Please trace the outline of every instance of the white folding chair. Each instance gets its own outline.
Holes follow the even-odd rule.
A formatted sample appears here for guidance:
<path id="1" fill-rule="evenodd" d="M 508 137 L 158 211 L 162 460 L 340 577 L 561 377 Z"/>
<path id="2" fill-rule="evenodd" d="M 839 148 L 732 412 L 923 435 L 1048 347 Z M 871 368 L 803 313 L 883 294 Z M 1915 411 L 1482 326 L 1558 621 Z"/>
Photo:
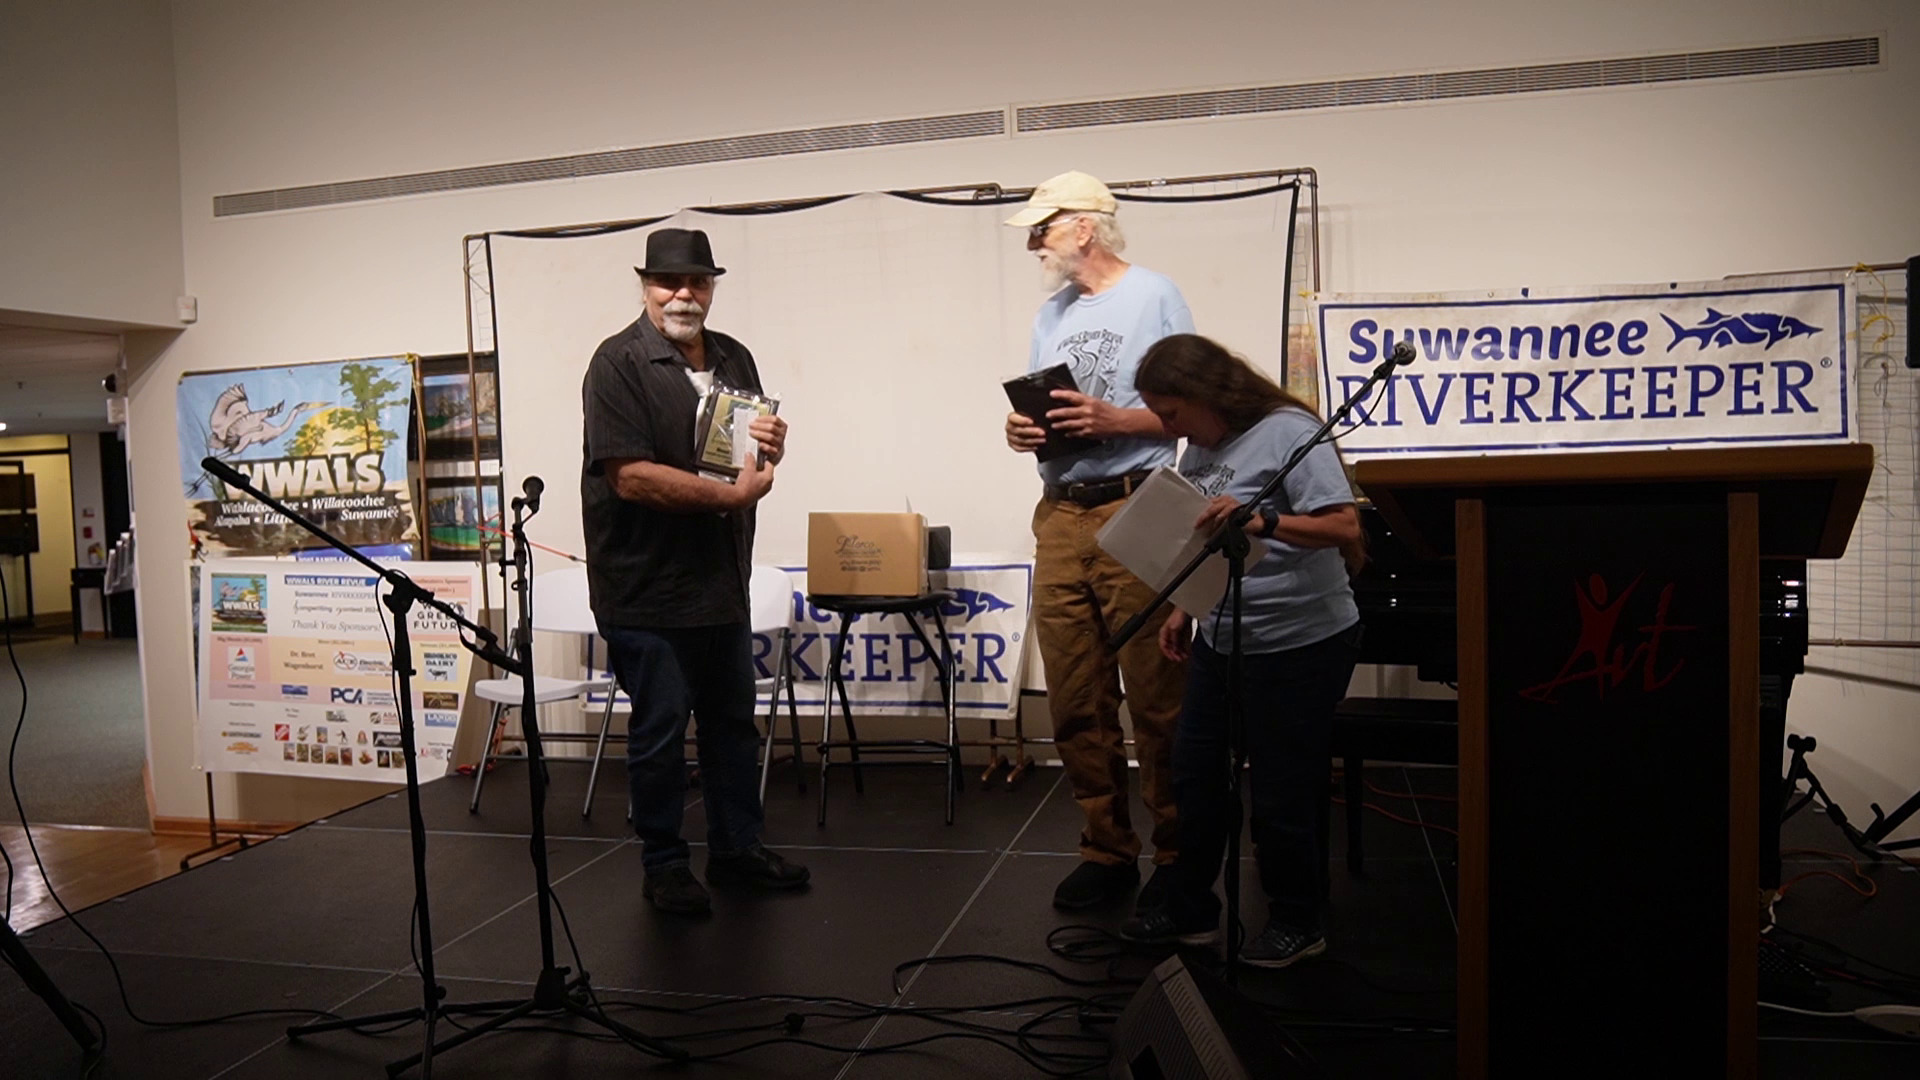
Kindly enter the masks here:
<path id="1" fill-rule="evenodd" d="M 590 607 L 585 567 L 576 565 L 534 576 L 532 625 L 536 631 L 593 635 L 599 632 Z M 493 703 L 482 758 L 477 769 L 470 813 L 478 811 L 485 775 L 494 755 L 493 746 L 508 709 L 522 706 L 524 685 L 518 677 L 476 681 L 473 695 Z M 598 743 L 603 746 L 615 699 L 613 680 L 609 677 L 574 679 L 535 675 L 534 697 L 536 705 L 576 699 L 590 693 L 605 692 L 608 696 Z M 594 736 L 584 733 L 541 733 L 542 742 L 569 742 L 592 741 Z M 589 815 L 599 762 L 597 749 L 582 816 Z"/>
<path id="2" fill-rule="evenodd" d="M 750 620 L 753 633 L 767 635 L 773 646 L 768 657 L 771 676 L 756 682 L 756 695 L 764 690 L 768 695 L 767 728 L 762 753 L 760 793 L 763 804 L 773 755 L 779 702 L 784 690 L 790 725 L 792 757 L 798 790 L 805 793 L 804 772 L 801 768 L 801 745 L 792 675 L 791 644 L 792 609 L 794 590 L 790 573 L 777 567 L 757 563 L 752 569 L 750 585 Z"/>

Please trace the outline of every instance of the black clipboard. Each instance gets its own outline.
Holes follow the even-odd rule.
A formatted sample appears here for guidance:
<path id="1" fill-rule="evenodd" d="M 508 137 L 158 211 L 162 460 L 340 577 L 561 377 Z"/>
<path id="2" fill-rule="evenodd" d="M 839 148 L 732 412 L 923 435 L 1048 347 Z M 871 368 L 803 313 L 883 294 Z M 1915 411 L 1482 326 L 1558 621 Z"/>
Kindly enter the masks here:
<path id="1" fill-rule="evenodd" d="M 1003 386 L 1014 411 L 1031 418 L 1037 426 L 1046 431 L 1046 441 L 1034 452 L 1038 461 L 1046 462 L 1062 456 L 1083 451 L 1101 445 L 1099 440 L 1055 430 L 1046 418 L 1046 413 L 1051 409 L 1063 407 L 1065 403 L 1050 396 L 1055 388 L 1080 392 L 1068 366 L 1061 363 L 1045 369 L 1005 381 Z"/>

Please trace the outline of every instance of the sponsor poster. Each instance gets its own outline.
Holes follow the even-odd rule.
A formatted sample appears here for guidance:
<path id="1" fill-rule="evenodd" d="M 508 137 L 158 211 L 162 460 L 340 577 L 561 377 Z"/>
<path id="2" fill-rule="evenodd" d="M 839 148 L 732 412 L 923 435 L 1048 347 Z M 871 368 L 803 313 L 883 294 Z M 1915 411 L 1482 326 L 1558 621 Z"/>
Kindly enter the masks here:
<path id="1" fill-rule="evenodd" d="M 380 602 L 379 577 L 354 563 L 215 558 L 199 567 L 199 753 L 203 768 L 392 782 L 403 782 L 405 762 L 388 633 L 391 614 Z M 437 611 L 416 604 L 409 617 L 413 661 L 412 702 L 419 776 L 425 781 L 445 774 L 470 674 L 470 655 L 461 645 L 456 626 Z M 461 564 L 400 562 L 392 565 L 462 613 L 478 610 L 479 567 Z"/>
<path id="2" fill-rule="evenodd" d="M 1820 275 L 1727 282 L 1566 290 L 1422 295 L 1323 295 L 1314 304 L 1324 409 L 1335 409 L 1358 391 L 1370 372 L 1402 342 L 1413 344 L 1416 359 L 1374 392 L 1336 434 L 1348 458 L 1392 453 L 1438 455 L 1515 451 L 1629 449 L 1853 441 L 1854 291 L 1850 277 Z"/>
<path id="3" fill-rule="evenodd" d="M 384 554 L 405 556 L 418 533 L 406 468 L 406 447 L 412 383 L 410 356 L 184 374 L 176 392 L 180 466 L 189 524 L 209 556 L 286 555 L 326 545 L 245 492 L 232 491 L 200 466 L 204 457 L 216 456 L 246 475 L 253 485 L 351 545 Z"/>
<path id="4" fill-rule="evenodd" d="M 958 685 L 956 710 L 959 717 L 1010 717 L 1019 704 L 1032 589 L 1031 562 L 960 566 L 947 571 L 944 586 L 956 594 L 941 612 L 955 656 Z M 842 671 L 856 715 L 944 715 L 935 664 L 903 615 L 862 614 L 850 624 Z M 785 566 L 794 580 L 791 621 L 795 699 L 803 715 L 819 716 L 824 700 L 832 637 L 839 629 L 840 615 L 806 603 L 806 568 Z M 755 633 L 752 646 L 758 676 L 770 679 L 778 659 L 773 635 Z M 922 616 L 921 624 L 937 649 L 940 644 L 933 619 Z M 768 700 L 764 691 L 757 696 L 757 707 L 764 716 Z M 590 699 L 587 714 L 593 716 L 595 699 L 603 708 L 605 697 Z M 605 663 L 604 652 L 590 660 L 596 667 Z"/>

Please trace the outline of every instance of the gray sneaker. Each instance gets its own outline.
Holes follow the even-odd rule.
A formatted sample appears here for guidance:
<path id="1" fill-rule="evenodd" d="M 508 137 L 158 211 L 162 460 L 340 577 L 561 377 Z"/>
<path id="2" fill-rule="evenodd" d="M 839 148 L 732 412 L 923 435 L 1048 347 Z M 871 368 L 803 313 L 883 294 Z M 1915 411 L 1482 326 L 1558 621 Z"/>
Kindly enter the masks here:
<path id="1" fill-rule="evenodd" d="M 1250 966 L 1274 969 L 1284 968 L 1306 958 L 1322 954 L 1327 950 L 1324 935 L 1318 930 L 1304 931 L 1270 921 L 1265 929 L 1242 949 L 1241 960 Z"/>

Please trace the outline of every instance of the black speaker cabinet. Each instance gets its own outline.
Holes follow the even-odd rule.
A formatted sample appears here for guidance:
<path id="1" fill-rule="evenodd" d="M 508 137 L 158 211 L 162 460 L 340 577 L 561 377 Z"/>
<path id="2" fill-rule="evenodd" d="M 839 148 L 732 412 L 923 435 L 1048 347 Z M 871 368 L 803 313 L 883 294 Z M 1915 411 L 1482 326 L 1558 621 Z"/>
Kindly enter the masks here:
<path id="1" fill-rule="evenodd" d="M 1187 968 L 1177 954 L 1155 968 L 1133 997 L 1115 1027 L 1108 1080 L 1265 1080 L 1308 1074 L 1300 1062 L 1304 1054 L 1283 1035 L 1278 1023 L 1219 979 L 1205 971 Z"/>

